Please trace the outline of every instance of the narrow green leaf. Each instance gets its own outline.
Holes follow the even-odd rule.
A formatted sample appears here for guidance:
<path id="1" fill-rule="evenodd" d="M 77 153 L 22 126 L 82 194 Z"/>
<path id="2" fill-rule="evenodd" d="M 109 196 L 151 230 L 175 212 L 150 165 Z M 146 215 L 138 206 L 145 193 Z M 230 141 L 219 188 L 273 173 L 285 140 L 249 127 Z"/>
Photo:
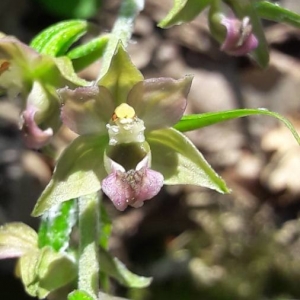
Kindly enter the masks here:
<path id="1" fill-rule="evenodd" d="M 173 7 L 164 19 L 160 21 L 158 25 L 159 27 L 164 28 L 170 27 L 174 25 L 178 25 L 192 20 L 206 8 L 212 1 L 213 0 L 176 0 L 174 1 L 174 5 Z"/>
<path id="2" fill-rule="evenodd" d="M 37 250 L 37 233 L 30 227 L 25 224 L 16 222 L 15 223 L 11 223 L 4 225 L 0 227 L 0 259 L 15 257 L 19 257 L 28 253 L 33 252 Z"/>
<path id="3" fill-rule="evenodd" d="M 224 111 L 219 112 L 215 112 L 200 114 L 183 116 L 183 118 L 173 127 L 182 132 L 194 130 L 221 122 L 233 119 L 254 115 L 265 115 L 270 116 L 276 118 L 285 124 L 285 125 L 291 132 L 295 138 L 300 145 L 300 138 L 297 132 L 291 123 L 285 118 L 281 115 L 263 108 L 257 109 L 240 109 Z"/>
<path id="4" fill-rule="evenodd" d="M 152 278 L 145 277 L 134 274 L 128 270 L 124 264 L 116 258 L 114 258 L 104 249 L 100 246 L 99 255 L 100 265 L 103 272 L 116 279 L 121 284 L 127 287 L 134 288 L 141 288 L 149 286 L 152 280 Z"/>
<path id="5" fill-rule="evenodd" d="M 103 54 L 109 40 L 110 35 L 108 34 L 107 34 L 94 39 L 88 42 L 87 43 L 74 48 L 66 54 L 72 61 L 75 71 L 79 71 L 83 69 L 99 59 Z"/>
<path id="6" fill-rule="evenodd" d="M 285 23 L 296 27 L 300 27 L 300 15 L 293 12 L 280 6 L 278 3 L 272 3 L 268 1 L 256 1 L 258 2 L 254 2 L 254 6 L 255 10 L 260 17 L 266 19 L 281 23 Z"/>
<path id="7" fill-rule="evenodd" d="M 101 188 L 100 182 L 107 175 L 103 165 L 103 157 L 105 148 L 108 143 L 108 136 L 86 136 L 80 136 L 73 141 L 65 150 L 60 157 L 51 180 L 40 197 L 32 213 L 33 216 L 39 216 L 52 207 L 65 201 L 96 192 Z"/>
<path id="8" fill-rule="evenodd" d="M 268 66 L 269 60 L 269 52 L 267 43 L 262 25 L 259 17 L 255 9 L 254 4 L 257 1 L 245 0 L 224 0 L 233 10 L 237 16 L 241 19 L 247 16 L 250 18 L 253 30 L 253 32 L 259 41 L 258 46 L 252 53 L 254 59 L 260 66 L 264 68 Z"/>
<path id="9" fill-rule="evenodd" d="M 112 58 L 111 63 L 107 72 L 98 82 L 98 86 L 103 86 L 110 90 L 114 100 L 117 105 L 126 102 L 127 97 L 129 92 L 136 83 L 144 79 L 140 72 L 131 61 L 129 56 L 123 46 L 121 42 L 120 42 L 117 47 L 115 54 Z"/>
<path id="10" fill-rule="evenodd" d="M 39 34 L 31 41 L 30 46 L 41 54 L 45 54 L 53 56 L 60 56 L 65 54 L 68 48 L 89 30 L 90 25 L 87 21 L 79 20 L 72 20 L 58 23 L 49 27 L 43 31 Z"/>
<path id="11" fill-rule="evenodd" d="M 70 200 L 50 209 L 50 211 L 45 213 L 42 218 L 38 234 L 38 240 L 39 248 L 43 248 L 45 246 L 49 246 L 57 252 L 66 250 L 69 244 L 70 234 L 74 225 L 76 221 L 76 203 L 74 200 Z"/>
<path id="12" fill-rule="evenodd" d="M 84 291 L 78 290 L 76 290 L 74 291 L 68 295 L 68 300 L 95 300 L 94 298 Z"/>

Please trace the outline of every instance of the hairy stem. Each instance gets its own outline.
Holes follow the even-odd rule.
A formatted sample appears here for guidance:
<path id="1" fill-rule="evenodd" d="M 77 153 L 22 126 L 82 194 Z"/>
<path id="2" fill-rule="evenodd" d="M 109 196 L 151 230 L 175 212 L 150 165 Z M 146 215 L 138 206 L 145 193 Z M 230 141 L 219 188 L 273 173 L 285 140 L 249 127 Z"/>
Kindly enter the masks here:
<path id="1" fill-rule="evenodd" d="M 99 226 L 99 193 L 89 194 L 90 195 L 83 196 L 78 199 L 79 223 L 80 242 L 79 249 L 78 276 L 78 289 L 88 292 L 94 299 L 98 299 L 99 287 L 99 265 L 98 248 Z"/>
<path id="2" fill-rule="evenodd" d="M 106 73 L 110 65 L 111 59 L 114 54 L 117 44 L 121 41 L 125 47 L 126 47 L 131 37 L 133 31 L 135 19 L 139 12 L 143 9 L 144 5 L 144 0 L 123 0 L 120 9 L 118 16 L 111 33 L 111 37 L 106 48 L 103 58 L 103 64 L 98 77 L 97 81 Z"/>

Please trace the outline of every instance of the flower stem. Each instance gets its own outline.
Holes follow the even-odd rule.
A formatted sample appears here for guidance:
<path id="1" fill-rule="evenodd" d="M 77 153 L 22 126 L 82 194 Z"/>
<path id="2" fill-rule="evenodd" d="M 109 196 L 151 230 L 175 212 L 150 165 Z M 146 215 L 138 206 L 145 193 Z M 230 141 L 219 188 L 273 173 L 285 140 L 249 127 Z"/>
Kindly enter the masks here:
<path id="1" fill-rule="evenodd" d="M 126 47 L 131 37 L 133 31 L 135 18 L 138 14 L 144 7 L 144 0 L 123 0 L 119 12 L 118 17 L 115 23 L 111 33 L 111 37 L 106 48 L 105 52 L 103 56 L 103 64 L 96 82 L 98 82 L 101 77 L 106 73 L 109 67 L 111 60 L 112 56 L 114 55 L 117 44 L 121 41 L 125 47 Z"/>
<path id="2" fill-rule="evenodd" d="M 100 198 L 99 193 L 94 193 L 78 198 L 79 224 L 80 241 L 79 250 L 78 275 L 78 289 L 89 293 L 94 299 L 98 299 L 99 287 L 99 264 L 98 249 L 99 227 L 99 206 Z"/>

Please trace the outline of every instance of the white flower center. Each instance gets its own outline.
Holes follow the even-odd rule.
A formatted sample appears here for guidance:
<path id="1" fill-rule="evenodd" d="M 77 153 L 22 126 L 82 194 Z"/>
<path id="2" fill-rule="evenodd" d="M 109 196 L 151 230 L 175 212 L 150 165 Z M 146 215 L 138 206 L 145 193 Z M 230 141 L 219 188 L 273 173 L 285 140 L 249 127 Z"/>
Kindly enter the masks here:
<path id="1" fill-rule="evenodd" d="M 113 115 L 111 124 L 106 125 L 108 130 L 109 138 L 109 145 L 113 146 L 119 144 L 125 143 L 144 142 L 145 140 L 144 131 L 145 129 L 144 122 L 136 116 L 133 108 L 125 103 L 120 104 L 115 110 Z"/>

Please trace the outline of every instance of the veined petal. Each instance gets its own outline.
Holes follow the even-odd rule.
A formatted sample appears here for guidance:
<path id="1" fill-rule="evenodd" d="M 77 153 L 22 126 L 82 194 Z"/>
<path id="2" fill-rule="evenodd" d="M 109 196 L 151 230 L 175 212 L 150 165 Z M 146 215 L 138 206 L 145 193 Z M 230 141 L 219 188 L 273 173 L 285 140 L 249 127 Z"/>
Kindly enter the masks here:
<path id="1" fill-rule="evenodd" d="M 91 86 L 87 87 L 80 87 L 74 90 L 66 88 L 60 89 L 58 91 L 62 99 L 63 105 L 61 115 L 63 123 L 73 131 L 81 135 L 86 134 L 101 134 L 107 132 L 106 126 L 114 111 L 114 104 L 110 92 L 105 87 Z"/>
<path id="2" fill-rule="evenodd" d="M 228 188 L 223 180 L 211 167 L 206 161 L 200 152 L 196 148 L 188 138 L 176 130 L 171 128 L 153 131 L 147 134 L 146 139 L 151 148 L 152 156 L 152 168 L 161 173 L 164 177 L 164 183 L 172 185 L 179 184 L 189 184 L 201 186 L 216 190 L 222 193 L 229 192 Z"/>
<path id="3" fill-rule="evenodd" d="M 149 79 L 138 83 L 133 87 L 128 96 L 127 103 L 134 108 L 137 116 L 144 121 L 145 125 L 147 131 L 171 126 L 180 120 L 185 110 L 187 103 L 187 96 L 189 92 L 193 77 L 194 76 L 188 75 L 183 78 L 176 80 L 169 78 L 165 78 Z"/>
<path id="4" fill-rule="evenodd" d="M 126 171 L 123 167 L 107 157 L 110 162 L 110 168 L 112 172 L 102 181 L 102 190 L 111 200 L 117 209 L 121 211 L 125 210 L 128 205 L 132 206 L 136 208 L 143 206 L 145 200 L 148 200 L 157 195 L 163 185 L 163 176 L 158 172 L 153 170 L 148 167 L 149 164 L 150 154 L 144 157 L 141 162 L 138 163 L 135 170 Z"/>
<path id="5" fill-rule="evenodd" d="M 39 216 L 52 207 L 65 201 L 91 193 L 97 192 L 101 187 L 100 183 L 107 174 L 104 168 L 103 158 L 105 149 L 108 144 L 108 136 L 106 135 L 101 136 L 95 135 L 87 135 L 85 136 L 80 136 L 73 141 L 64 151 L 61 155 L 57 163 L 52 179 L 38 200 L 36 205 L 32 214 L 34 216 Z"/>

